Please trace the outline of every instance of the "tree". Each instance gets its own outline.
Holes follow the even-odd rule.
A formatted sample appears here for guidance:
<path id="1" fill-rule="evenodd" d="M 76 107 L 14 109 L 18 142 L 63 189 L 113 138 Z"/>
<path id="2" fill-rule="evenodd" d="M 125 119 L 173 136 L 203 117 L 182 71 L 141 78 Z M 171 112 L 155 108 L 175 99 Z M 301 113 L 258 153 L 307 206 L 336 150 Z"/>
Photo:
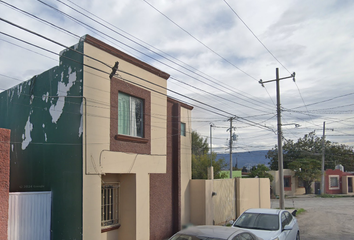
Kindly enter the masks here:
<path id="1" fill-rule="evenodd" d="M 224 159 L 220 159 L 216 160 L 217 154 L 212 152 L 212 156 L 208 155 L 209 148 L 208 147 L 207 138 L 203 139 L 196 131 L 192 131 L 192 179 L 208 179 L 208 167 L 213 166 L 214 170 L 214 178 L 216 179 L 226 177 L 221 174 L 221 170 L 226 166 Z"/>
<path id="2" fill-rule="evenodd" d="M 305 190 L 305 194 L 310 194 L 311 192 L 311 183 L 321 177 L 321 161 L 315 159 L 307 158 L 302 158 L 304 159 L 299 159 L 295 160 L 290 163 L 289 164 L 289 169 L 293 170 L 295 172 L 295 176 L 296 176 L 303 181 L 304 186 Z"/>
<path id="3" fill-rule="evenodd" d="M 283 163 L 284 169 L 289 168 L 289 163 L 296 160 L 305 158 L 314 159 L 321 161 L 322 157 L 322 137 L 318 137 L 314 131 L 306 134 L 296 142 L 292 140 L 285 140 L 283 146 Z M 325 144 L 325 169 L 332 169 L 338 164 L 342 164 L 347 171 L 354 171 L 354 155 L 353 148 L 345 145 L 340 145 L 332 143 L 326 139 Z M 278 170 L 278 148 L 276 145 L 273 149 L 268 151 L 266 158 L 270 159 L 269 165 L 272 170 Z"/>
<path id="4" fill-rule="evenodd" d="M 216 160 L 216 153 L 212 153 L 212 162 L 209 155 L 199 155 L 201 156 L 196 155 L 192 155 L 192 178 L 195 179 L 207 179 L 208 177 L 208 167 L 210 167 L 211 162 L 214 170 L 214 179 L 218 179 L 227 177 L 227 174 L 223 173 L 221 173 L 222 168 L 226 166 L 227 165 L 224 160 L 225 159 L 220 159 Z"/>
<path id="5" fill-rule="evenodd" d="M 198 156 L 207 154 L 209 150 L 207 139 L 208 138 L 203 139 L 196 131 L 192 131 L 192 154 Z"/>
<path id="6" fill-rule="evenodd" d="M 271 170 L 266 166 L 263 164 L 258 164 L 257 166 L 253 166 L 250 172 L 249 177 L 254 178 L 256 177 L 261 178 L 269 178 L 271 183 L 273 180 L 273 176 L 269 173 L 267 171 Z"/>

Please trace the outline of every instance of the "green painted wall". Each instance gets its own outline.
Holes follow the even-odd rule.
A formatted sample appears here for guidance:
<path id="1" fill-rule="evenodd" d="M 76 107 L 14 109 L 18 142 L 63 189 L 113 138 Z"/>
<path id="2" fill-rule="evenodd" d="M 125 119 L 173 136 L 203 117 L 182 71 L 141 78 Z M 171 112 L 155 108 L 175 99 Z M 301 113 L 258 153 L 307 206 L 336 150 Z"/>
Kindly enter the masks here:
<path id="1" fill-rule="evenodd" d="M 235 178 L 235 177 L 240 178 L 242 177 L 242 171 L 232 171 L 232 177 Z M 221 171 L 221 173 L 226 173 L 227 175 L 226 179 L 227 177 L 228 179 L 230 175 L 230 171 Z"/>
<path id="2" fill-rule="evenodd" d="M 82 168 L 83 164 L 82 139 L 82 117 L 83 59 L 82 55 L 70 50 L 64 50 L 60 58 L 60 65 L 51 69 L 0 94 L 0 128 L 11 129 L 10 188 L 10 192 L 45 191 L 52 191 L 51 239 L 56 240 L 82 239 Z M 79 51 L 83 52 L 83 42 L 72 47 Z"/>

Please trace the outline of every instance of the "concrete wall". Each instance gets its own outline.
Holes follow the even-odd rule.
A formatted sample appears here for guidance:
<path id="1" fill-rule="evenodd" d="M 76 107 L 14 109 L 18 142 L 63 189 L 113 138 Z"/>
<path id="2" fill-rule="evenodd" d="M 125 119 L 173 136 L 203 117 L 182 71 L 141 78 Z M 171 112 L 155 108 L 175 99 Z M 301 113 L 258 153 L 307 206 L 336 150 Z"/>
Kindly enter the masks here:
<path id="1" fill-rule="evenodd" d="M 0 204 L 0 240 L 7 240 L 8 226 L 8 222 L 9 200 L 9 191 L 10 169 L 10 135 L 11 131 L 7 129 L 0 128 Z"/>
<path id="2" fill-rule="evenodd" d="M 78 53 L 67 49 L 60 54 L 59 65 L 37 75 L 30 79 L 0 93 L 0 128 L 11 129 L 10 188 L 10 192 L 37 192 L 52 191 L 51 220 L 51 240 L 68 239 L 82 239 L 82 138 L 81 124 L 82 114 L 81 109 L 83 100 L 82 93 L 83 70 L 82 66 L 83 56 Z M 76 51 L 81 52 L 84 44 L 80 43 L 73 47 Z"/>
<path id="3" fill-rule="evenodd" d="M 270 208 L 270 182 L 268 178 L 236 178 L 236 217 L 240 216 L 244 211 L 250 208 Z"/>
<path id="4" fill-rule="evenodd" d="M 213 197 L 212 197 L 214 209 L 214 223 L 218 225 L 223 224 L 228 221 L 236 218 L 235 189 L 236 189 L 235 184 L 235 178 L 233 179 L 218 179 L 213 181 L 213 191 L 217 194 Z"/>
<path id="5" fill-rule="evenodd" d="M 244 211 L 249 208 L 270 208 L 270 184 L 268 178 L 247 178 L 245 179 L 239 178 L 233 179 L 207 180 L 191 180 L 190 184 L 191 206 L 191 223 L 195 225 L 223 224 L 231 219 L 235 219 Z M 217 195 L 212 196 L 213 191 Z"/>
<path id="6" fill-rule="evenodd" d="M 196 179 L 190 181 L 190 193 L 191 201 L 190 199 L 191 219 L 191 223 L 195 225 L 213 225 L 213 211 L 212 198 L 213 184 L 213 180 L 202 180 Z"/>

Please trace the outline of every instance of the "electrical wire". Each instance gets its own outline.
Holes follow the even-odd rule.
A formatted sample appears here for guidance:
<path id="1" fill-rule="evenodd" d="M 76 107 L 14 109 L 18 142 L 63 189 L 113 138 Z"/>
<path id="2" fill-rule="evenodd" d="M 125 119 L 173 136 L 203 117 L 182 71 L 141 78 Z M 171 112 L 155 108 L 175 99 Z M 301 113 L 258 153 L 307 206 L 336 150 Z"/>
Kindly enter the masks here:
<path id="1" fill-rule="evenodd" d="M 78 13 L 82 15 L 100 25 L 112 31 L 122 37 L 132 42 L 149 51 L 154 53 L 160 57 L 164 58 L 170 62 L 184 69 L 217 85 L 218 86 L 220 86 L 222 81 L 216 82 L 197 73 L 192 71 L 189 69 L 177 63 L 154 51 L 135 41 L 130 38 L 129 38 L 109 27 L 105 25 L 90 17 L 74 8 L 66 4 L 59 0 L 55 0 L 57 1 L 68 7 Z M 215 86 L 205 82 L 192 76 L 181 71 L 171 66 L 164 63 L 157 59 L 145 54 L 138 50 L 134 48 L 130 47 L 132 49 L 166 66 L 187 76 L 214 88 L 215 88 L 231 96 L 239 98 L 237 95 L 233 95 L 230 93 L 226 92 Z M 48 4 L 43 3 L 41 0 L 38 0 L 38 1 L 55 10 L 65 15 L 66 16 L 70 16 L 71 19 L 75 19 L 75 21 L 78 21 L 86 26 L 88 26 L 88 25 L 53 7 Z M 185 83 L 184 82 L 177 80 L 181 83 Z M 107 35 L 100 31 L 99 31 L 102 34 Z M 247 101 L 241 98 L 240 98 L 241 100 L 245 101 Z M 243 95 L 242 96 L 249 98 L 247 96 Z M 93 30 L 95 28 L 89 27 Z M 119 41 L 118 42 L 122 44 L 122 43 L 123 42 Z M 230 90 L 230 87 L 226 89 Z M 264 102 L 263 104 L 262 102 L 263 106 L 264 108 Z M 116 39 L 113 40 L 117 41 Z"/>

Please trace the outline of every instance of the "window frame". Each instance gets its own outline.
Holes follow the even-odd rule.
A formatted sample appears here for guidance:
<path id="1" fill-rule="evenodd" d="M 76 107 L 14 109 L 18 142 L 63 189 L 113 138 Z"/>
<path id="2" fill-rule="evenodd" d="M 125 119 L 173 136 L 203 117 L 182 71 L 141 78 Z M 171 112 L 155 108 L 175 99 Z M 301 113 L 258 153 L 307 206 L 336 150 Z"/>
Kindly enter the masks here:
<path id="1" fill-rule="evenodd" d="M 125 152 L 141 154 L 151 154 L 151 92 L 135 85 L 129 83 L 120 79 L 114 77 L 111 79 L 110 112 L 110 151 Z M 139 137 L 135 137 L 126 135 L 118 134 L 118 92 L 122 92 L 137 98 L 144 100 L 144 134 L 143 138 Z"/>
<path id="2" fill-rule="evenodd" d="M 119 209 L 120 203 L 120 183 L 118 182 L 106 182 L 101 184 L 101 232 L 104 232 L 112 230 L 117 229 L 120 227 L 120 207 Z M 108 193 L 109 195 L 109 190 L 113 190 L 112 194 L 113 192 L 113 199 L 108 202 L 105 202 L 106 197 Z M 108 211 L 112 210 L 113 207 L 113 213 L 110 213 L 111 217 L 109 218 L 106 217 Z M 112 221 L 112 223 L 108 222 Z"/>
<path id="3" fill-rule="evenodd" d="M 329 184 L 329 189 L 332 190 L 336 190 L 340 189 L 340 182 L 339 175 L 331 175 L 327 176 L 330 178 L 328 178 Z M 331 180 L 332 178 L 336 178 L 337 180 L 337 186 L 332 186 L 331 183 L 332 183 Z"/>
<path id="4" fill-rule="evenodd" d="M 118 104 L 118 132 L 116 132 L 120 135 L 123 135 L 133 137 L 144 138 L 144 127 L 145 129 L 144 122 L 144 115 L 145 115 L 144 111 L 144 107 L 145 103 L 144 99 L 126 93 L 122 91 L 119 91 L 118 94 L 118 100 L 117 98 Z M 120 129 L 120 122 L 121 118 L 120 115 L 123 110 L 121 109 L 120 111 L 120 99 L 119 101 L 120 96 L 124 96 L 129 97 L 129 116 L 128 121 L 127 121 L 129 125 L 127 126 L 128 128 L 128 133 L 123 133 L 119 131 L 123 129 Z M 131 130 L 132 128 L 131 123 L 132 125 L 132 100 L 138 100 L 141 104 L 140 108 L 141 120 L 140 126 L 141 130 L 141 133 L 134 135 L 136 134 L 132 134 Z"/>

